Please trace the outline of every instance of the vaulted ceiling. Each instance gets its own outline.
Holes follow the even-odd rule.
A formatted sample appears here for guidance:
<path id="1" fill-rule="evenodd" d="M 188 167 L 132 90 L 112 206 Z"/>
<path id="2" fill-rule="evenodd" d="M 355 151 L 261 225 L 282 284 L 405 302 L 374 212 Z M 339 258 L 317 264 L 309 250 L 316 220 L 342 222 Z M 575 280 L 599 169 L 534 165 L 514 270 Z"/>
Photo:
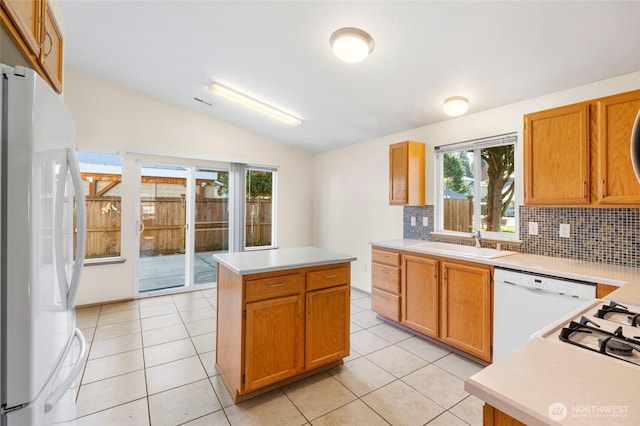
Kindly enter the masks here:
<path id="1" fill-rule="evenodd" d="M 640 1 L 565 2 L 489 1 L 359 1 L 140 1 L 60 0 L 65 22 L 65 53 L 67 63 L 161 100 L 196 111 L 311 152 L 319 152 L 446 120 L 441 108 L 445 98 L 458 94 L 470 99 L 469 114 L 640 70 Z M 336 29 L 348 26 L 362 28 L 374 37 L 375 46 L 370 56 L 360 64 L 341 63 L 332 53 L 328 39 Z M 225 84 L 300 117 L 304 122 L 295 128 L 284 125 L 207 92 L 212 81 Z"/>

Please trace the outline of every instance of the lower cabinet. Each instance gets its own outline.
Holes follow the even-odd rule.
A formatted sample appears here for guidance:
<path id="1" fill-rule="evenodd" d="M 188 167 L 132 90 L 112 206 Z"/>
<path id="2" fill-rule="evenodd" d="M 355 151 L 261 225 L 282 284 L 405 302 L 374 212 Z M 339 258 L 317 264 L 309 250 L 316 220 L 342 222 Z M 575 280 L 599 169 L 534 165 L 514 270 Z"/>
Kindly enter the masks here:
<path id="1" fill-rule="evenodd" d="M 442 261 L 442 272 L 441 333 L 440 337 L 444 342 L 479 358 L 490 362 L 492 358 L 492 289 L 491 268 L 483 265 L 473 266 L 469 264 L 456 263 L 449 261 Z"/>
<path id="2" fill-rule="evenodd" d="M 406 326 L 431 337 L 438 337 L 439 318 L 439 260 L 420 256 L 404 255 L 402 271 L 402 323 Z"/>
<path id="3" fill-rule="evenodd" d="M 282 382 L 297 376 L 303 377 L 322 367 L 328 368 L 339 364 L 350 352 L 350 263 L 336 264 L 241 276 L 218 264 L 218 314 L 216 366 L 236 403 L 245 395 L 278 386 Z"/>
<path id="4" fill-rule="evenodd" d="M 246 304 L 245 371 L 245 391 L 252 391 L 294 376 L 302 369 L 304 360 L 304 348 L 302 338 L 304 324 L 302 314 L 301 300 L 302 296 L 298 294 L 291 296 L 250 303 Z"/>
<path id="5" fill-rule="evenodd" d="M 379 314 L 427 336 L 434 338 L 487 362 L 492 361 L 492 278 L 493 266 L 412 253 L 395 252 L 400 260 L 401 288 L 397 294 L 389 293 L 386 281 L 381 279 L 379 274 L 373 274 L 374 268 L 379 267 L 375 261 L 372 267 L 372 309 Z"/>
<path id="6" fill-rule="evenodd" d="M 315 291 L 306 293 L 306 324 L 305 365 L 307 369 L 312 369 L 343 358 L 349 355 L 350 329 L 350 288 L 345 285 L 338 287 Z"/>
<path id="7" fill-rule="evenodd" d="M 517 420 L 503 412 L 490 405 L 485 403 L 483 406 L 483 426 L 526 426 L 525 424 Z"/>

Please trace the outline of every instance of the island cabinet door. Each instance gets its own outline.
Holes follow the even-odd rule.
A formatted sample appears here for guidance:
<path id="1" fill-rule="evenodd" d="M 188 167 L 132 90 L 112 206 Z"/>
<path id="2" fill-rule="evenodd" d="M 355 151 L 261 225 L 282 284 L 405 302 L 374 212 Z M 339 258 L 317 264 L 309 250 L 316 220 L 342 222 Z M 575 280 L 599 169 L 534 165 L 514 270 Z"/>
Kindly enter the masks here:
<path id="1" fill-rule="evenodd" d="M 256 302 L 246 304 L 245 368 L 243 393 L 261 388 L 280 381 L 295 375 L 303 369 L 304 356 L 303 337 L 304 328 L 302 298 L 300 294 L 291 296 Z"/>
<path id="2" fill-rule="evenodd" d="M 492 294 L 491 277 L 491 268 L 477 265 L 478 266 L 442 261 L 441 338 L 444 342 L 486 361 L 491 361 L 492 312 L 491 307 Z"/>
<path id="3" fill-rule="evenodd" d="M 306 293 L 306 354 L 305 365 L 306 369 L 312 369 L 343 358 L 349 355 L 350 329 L 350 296 L 349 285 L 342 286 Z"/>

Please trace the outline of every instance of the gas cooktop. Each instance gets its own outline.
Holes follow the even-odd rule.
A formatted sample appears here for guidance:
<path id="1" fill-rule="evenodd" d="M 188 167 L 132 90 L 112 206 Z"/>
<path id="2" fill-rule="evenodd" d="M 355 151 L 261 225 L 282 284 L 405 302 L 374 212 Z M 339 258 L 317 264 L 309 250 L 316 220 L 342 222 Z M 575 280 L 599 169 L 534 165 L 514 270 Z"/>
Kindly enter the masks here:
<path id="1" fill-rule="evenodd" d="M 591 305 L 567 319 L 562 323 L 539 333 L 538 336 L 545 339 L 554 340 L 562 344 L 568 344 L 577 349 L 590 351 L 596 353 L 593 355 L 609 357 L 620 362 L 629 363 L 640 367 L 640 306 L 625 305 L 612 301 L 597 300 Z"/>

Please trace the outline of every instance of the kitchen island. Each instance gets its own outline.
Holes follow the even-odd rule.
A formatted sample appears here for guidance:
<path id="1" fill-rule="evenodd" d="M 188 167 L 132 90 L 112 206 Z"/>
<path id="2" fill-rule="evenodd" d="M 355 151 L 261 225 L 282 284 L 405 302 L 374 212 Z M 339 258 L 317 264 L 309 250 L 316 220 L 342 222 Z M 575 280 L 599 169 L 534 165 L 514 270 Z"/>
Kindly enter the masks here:
<path id="1" fill-rule="evenodd" d="M 357 258 L 314 247 L 217 254 L 212 257 L 218 262 L 217 277 L 217 327 L 216 366 L 235 403 L 340 364 L 343 358 L 349 355 L 350 321 L 350 262 Z"/>

